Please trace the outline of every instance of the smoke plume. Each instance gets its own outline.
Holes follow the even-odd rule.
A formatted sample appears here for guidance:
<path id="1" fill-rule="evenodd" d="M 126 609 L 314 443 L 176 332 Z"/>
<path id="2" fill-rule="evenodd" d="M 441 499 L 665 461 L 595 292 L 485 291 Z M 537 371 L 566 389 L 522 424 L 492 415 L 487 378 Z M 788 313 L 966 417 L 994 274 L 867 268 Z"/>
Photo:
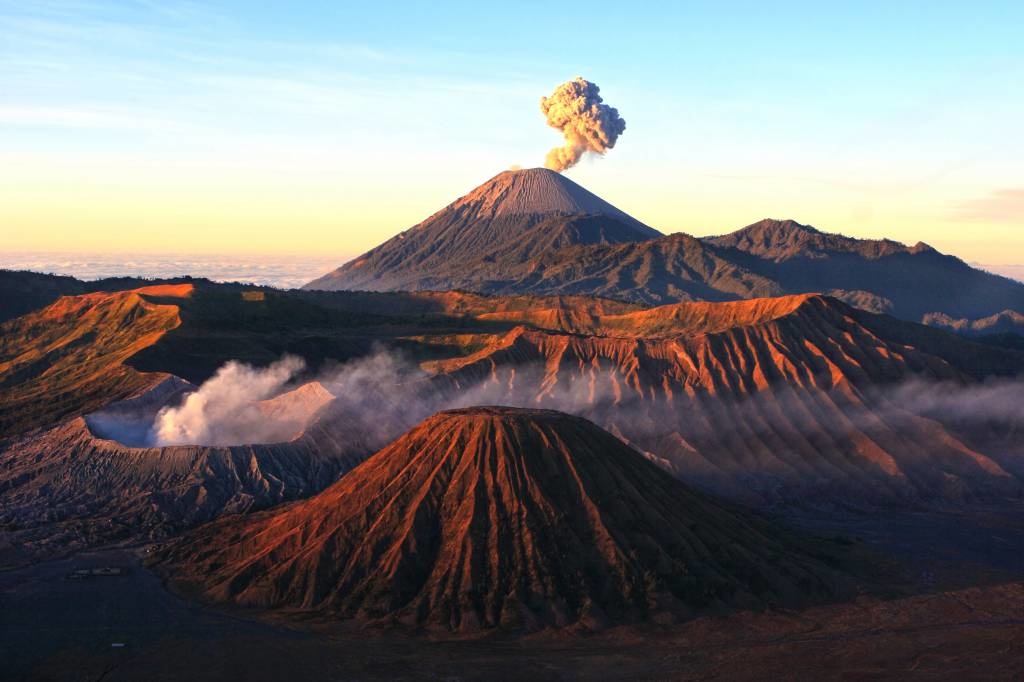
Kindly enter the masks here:
<path id="1" fill-rule="evenodd" d="M 152 427 L 151 443 L 158 446 L 182 444 L 227 445 L 286 441 L 294 436 L 298 415 L 278 414 L 271 418 L 260 408 L 259 401 L 278 395 L 282 389 L 305 365 L 303 359 L 287 356 L 265 368 L 257 368 L 234 361 L 228 362 L 194 392 L 187 395 L 181 405 L 176 407 L 165 407 L 158 412 Z"/>
<path id="2" fill-rule="evenodd" d="M 895 467 L 918 467 L 915 442 L 933 449 L 934 467 L 961 476 L 1001 476 L 996 465 L 979 465 L 966 448 L 972 447 L 1017 477 L 1024 477 L 1020 456 L 1024 451 L 1024 381 L 1006 380 L 977 384 L 944 383 L 917 379 L 856 390 L 775 383 L 769 390 L 752 392 L 664 390 L 658 374 L 629 376 L 613 363 L 562 366 L 555 372 L 543 362 L 511 362 L 432 375 L 400 352 L 381 347 L 369 354 L 321 371 L 315 379 L 334 398 L 328 403 L 294 402 L 301 414 L 283 416 L 260 408 L 276 395 L 295 395 L 288 383 L 303 367 L 302 360 L 287 358 L 263 370 L 230 361 L 177 407 L 163 408 L 157 415 L 148 444 L 233 445 L 290 441 L 311 424 L 328 429 L 334 439 L 351 450 L 371 454 L 428 416 L 441 410 L 482 405 L 552 408 L 587 418 L 618 436 L 674 474 L 716 493 L 740 496 L 752 504 L 775 501 L 778 485 L 799 485 L 809 453 L 832 449 L 831 457 L 852 457 L 866 443 L 878 443 L 895 456 Z M 737 460 L 757 461 L 757 470 L 744 477 L 736 473 Z"/>
<path id="3" fill-rule="evenodd" d="M 549 126 L 560 130 L 565 138 L 565 144 L 550 151 L 546 157 L 545 167 L 560 172 L 574 166 L 586 151 L 602 155 L 614 146 L 618 138 L 625 130 L 625 123 L 615 108 L 603 103 L 598 86 L 578 76 L 574 79 L 559 85 L 549 97 L 542 97 L 540 105 Z"/>

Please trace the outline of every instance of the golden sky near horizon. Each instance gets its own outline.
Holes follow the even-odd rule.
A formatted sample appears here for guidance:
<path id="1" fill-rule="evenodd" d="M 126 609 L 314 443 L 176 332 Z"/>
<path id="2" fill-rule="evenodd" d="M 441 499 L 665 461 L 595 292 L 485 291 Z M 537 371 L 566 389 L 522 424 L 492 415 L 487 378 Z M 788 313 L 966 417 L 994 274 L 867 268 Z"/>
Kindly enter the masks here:
<path id="1" fill-rule="evenodd" d="M 538 101 L 577 73 L 600 85 L 600 95 L 626 119 L 625 131 L 605 159 L 584 158 L 567 176 L 663 233 L 720 234 L 768 217 L 787 218 L 851 236 L 923 242 L 976 263 L 1024 263 L 1024 45 L 1019 34 L 1024 5 L 903 7 L 892 3 L 853 7 L 791 4 L 749 7 L 742 14 L 714 4 L 636 7 L 611 15 L 587 13 L 592 29 L 607 41 L 606 49 L 590 50 L 560 30 L 578 16 L 574 6 L 524 3 L 514 15 L 483 2 L 472 6 L 253 5 L 234 2 L 90 3 L 39 0 L 0 5 L 0 223 L 6 251 L 257 253 L 336 253 L 340 260 L 359 254 L 427 217 L 510 165 L 539 166 L 562 137 L 545 123 Z"/>
<path id="2" fill-rule="evenodd" d="M 92 168 L 40 167 L 33 174 L 23 165 L 17 179 L 7 177 L 0 187 L 0 223 L 9 226 L 4 248 L 11 251 L 90 251 L 230 253 L 337 253 L 340 259 L 357 255 L 422 220 L 502 169 L 498 167 L 473 174 L 463 169 L 416 169 L 412 163 L 400 174 L 384 168 L 353 174 L 346 171 L 273 173 L 240 165 L 224 174 L 156 168 L 96 174 Z M 921 241 L 975 263 L 1016 263 L 1024 261 L 1020 224 L 1006 217 L 1024 209 L 1024 190 L 991 193 L 950 206 L 944 199 L 953 188 L 863 188 L 838 185 L 827 180 L 690 176 L 682 174 L 674 190 L 647 182 L 642 177 L 618 170 L 610 159 L 567 171 L 567 175 L 612 203 L 665 233 L 683 231 L 700 236 L 733 231 L 764 217 L 791 218 L 823 230 L 867 238 L 887 237 L 911 244 Z"/>

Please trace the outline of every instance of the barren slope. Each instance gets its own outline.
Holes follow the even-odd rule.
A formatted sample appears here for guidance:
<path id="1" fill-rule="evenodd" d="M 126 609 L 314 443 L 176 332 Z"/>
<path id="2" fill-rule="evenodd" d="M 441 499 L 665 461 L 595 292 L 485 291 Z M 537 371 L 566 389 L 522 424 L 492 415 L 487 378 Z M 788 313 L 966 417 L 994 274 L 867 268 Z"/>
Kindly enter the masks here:
<path id="1" fill-rule="evenodd" d="M 468 356 L 435 363 L 430 367 L 455 395 L 468 390 L 473 399 L 512 404 L 556 407 L 586 416 L 637 445 L 683 479 L 752 503 L 867 506 L 928 500 L 945 502 L 1020 495 L 1024 470 L 1019 439 L 1010 425 L 970 429 L 946 416 L 931 414 L 908 398 L 925 391 L 956 391 L 975 385 L 969 373 L 980 372 L 976 355 L 1006 360 L 987 369 L 1022 370 L 1021 356 L 986 348 L 937 331 L 854 310 L 833 299 L 813 295 L 723 304 L 682 304 L 606 318 L 597 332 L 608 336 L 574 335 L 519 327 Z M 906 344 L 918 340 L 927 352 Z"/>
<path id="2" fill-rule="evenodd" d="M 172 579 L 213 599 L 255 606 L 315 609 L 339 617 L 403 622 L 464 631 L 496 627 L 527 630 L 580 623 L 592 626 L 647 619 L 656 613 L 685 616 L 708 606 L 759 606 L 771 603 L 800 604 L 834 594 L 837 574 L 807 552 L 801 542 L 757 519 L 725 509 L 685 487 L 612 436 L 587 421 L 556 412 L 502 408 L 476 408 L 439 414 L 424 421 L 318 496 L 272 512 L 210 524 L 170 546 L 161 556 Z"/>
<path id="3" fill-rule="evenodd" d="M 0 324 L 0 435 L 36 425 L 49 423 L 68 415 L 76 415 L 137 392 L 156 383 L 163 376 L 141 373 L 126 365 L 124 361 L 157 342 L 164 334 L 182 324 L 177 300 L 192 295 L 192 284 L 159 285 L 115 293 L 97 293 L 63 297 L 44 309 Z"/>
<path id="4" fill-rule="evenodd" d="M 335 271 L 307 285 L 307 289 L 340 290 L 454 289 L 458 287 L 438 285 L 467 265 L 486 258 L 493 262 L 499 253 L 501 263 L 521 263 L 536 250 L 558 248 L 575 244 L 613 243 L 639 241 L 660 236 L 658 232 L 631 217 L 560 174 L 540 167 L 501 173 L 430 217 Z"/>

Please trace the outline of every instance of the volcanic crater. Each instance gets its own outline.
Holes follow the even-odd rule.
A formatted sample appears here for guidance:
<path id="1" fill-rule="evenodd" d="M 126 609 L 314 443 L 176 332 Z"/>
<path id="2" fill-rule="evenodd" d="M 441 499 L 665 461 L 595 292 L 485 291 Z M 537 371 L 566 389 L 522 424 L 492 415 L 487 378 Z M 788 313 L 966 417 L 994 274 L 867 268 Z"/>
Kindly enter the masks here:
<path id="1" fill-rule="evenodd" d="M 154 445 L 154 420 L 165 410 L 194 395 L 197 387 L 171 374 L 139 394 L 40 433 L 32 433 L 8 443 L 5 469 L 0 474 L 0 491 L 4 498 L 0 520 L 8 530 L 8 543 L 18 549 L 12 556 L 0 545 L 0 563 L 17 563 L 28 556 L 47 556 L 112 542 L 160 539 L 223 514 L 263 508 L 320 491 L 370 454 L 378 444 L 367 438 L 362 425 L 329 414 L 332 395 L 315 381 L 248 406 L 260 420 L 261 433 L 281 436 L 259 442 L 236 428 L 228 442 Z"/>
<path id="2" fill-rule="evenodd" d="M 197 418 L 211 421 L 197 436 L 195 440 L 179 437 L 183 442 L 166 442 L 166 435 L 159 432 L 162 418 L 184 408 L 190 400 L 201 399 L 198 387 L 179 377 L 170 375 L 139 395 L 113 403 L 84 417 L 88 430 L 99 439 L 108 440 L 133 448 L 160 447 L 172 445 L 221 446 L 259 445 L 297 441 L 321 417 L 335 397 L 321 382 L 314 380 L 281 391 L 266 399 L 240 402 L 222 421 L 230 423 L 217 423 L 218 417 L 206 417 L 202 412 L 203 404 L 199 406 Z"/>

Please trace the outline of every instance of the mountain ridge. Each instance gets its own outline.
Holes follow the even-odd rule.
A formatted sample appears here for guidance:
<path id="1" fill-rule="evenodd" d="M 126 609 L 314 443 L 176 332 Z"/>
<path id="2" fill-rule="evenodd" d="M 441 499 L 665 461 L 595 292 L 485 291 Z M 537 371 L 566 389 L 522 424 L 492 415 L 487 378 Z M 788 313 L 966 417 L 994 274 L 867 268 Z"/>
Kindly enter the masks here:
<path id="1" fill-rule="evenodd" d="M 980 390 L 1024 371 L 1024 353 L 979 344 L 941 330 L 857 310 L 827 296 L 807 295 L 717 303 L 691 302 L 652 308 L 588 297 L 487 297 L 465 293 L 279 292 L 197 282 L 191 285 L 72 297 L 3 325 L 0 342 L 6 422 L 0 423 L 0 523 L 11 523 L 9 536 L 45 554 L 54 535 L 72 531 L 76 542 L 117 537 L 152 538 L 184 522 L 288 499 L 296 491 L 312 492 L 440 406 L 493 403 L 569 409 L 621 437 L 686 483 L 753 505 L 868 508 L 1005 499 L 1021 493 L 1024 474 L 1013 429 L 965 424 L 918 409 L 896 389 L 909 382 L 936 394 Z M 339 401 L 296 442 L 263 445 L 136 448 L 109 429 L 110 403 L 162 385 L 148 400 L 201 385 L 229 360 L 265 367 L 286 353 L 304 356 L 313 377 L 334 371 L 324 360 L 383 370 L 384 380 L 337 393 Z M 285 397 L 314 407 L 327 397 L 315 383 Z M 153 414 L 126 424 L 147 438 Z M 183 503 L 167 492 L 189 490 Z"/>
<path id="2" fill-rule="evenodd" d="M 423 222 L 336 270 L 305 285 L 304 289 L 393 291 L 402 290 L 465 290 L 484 294 L 591 295 L 650 305 L 692 300 L 722 301 L 822 291 L 875 312 L 885 312 L 910 321 L 942 320 L 941 315 L 969 321 L 1008 311 L 1024 312 L 1024 284 L 976 269 L 921 242 L 911 246 L 887 239 L 858 239 L 823 231 L 793 220 L 764 219 L 728 234 L 698 238 L 684 233 L 663 235 L 630 219 L 617 209 L 556 174 L 534 169 L 500 174 Z M 525 178 L 543 178 L 542 184 L 558 183 L 550 193 L 512 187 L 534 184 Z M 587 200 L 569 200 L 578 194 Z"/>
<path id="3" fill-rule="evenodd" d="M 845 252 L 856 253 L 866 258 L 873 259 L 903 252 L 914 254 L 936 250 L 921 241 L 911 247 L 890 239 L 863 239 L 853 238 L 837 233 L 829 233 L 791 219 L 765 218 L 743 228 L 723 235 L 700 237 L 702 242 L 723 248 L 730 248 L 773 260 L 777 262 L 797 257 L 826 257 L 829 252 Z"/>

